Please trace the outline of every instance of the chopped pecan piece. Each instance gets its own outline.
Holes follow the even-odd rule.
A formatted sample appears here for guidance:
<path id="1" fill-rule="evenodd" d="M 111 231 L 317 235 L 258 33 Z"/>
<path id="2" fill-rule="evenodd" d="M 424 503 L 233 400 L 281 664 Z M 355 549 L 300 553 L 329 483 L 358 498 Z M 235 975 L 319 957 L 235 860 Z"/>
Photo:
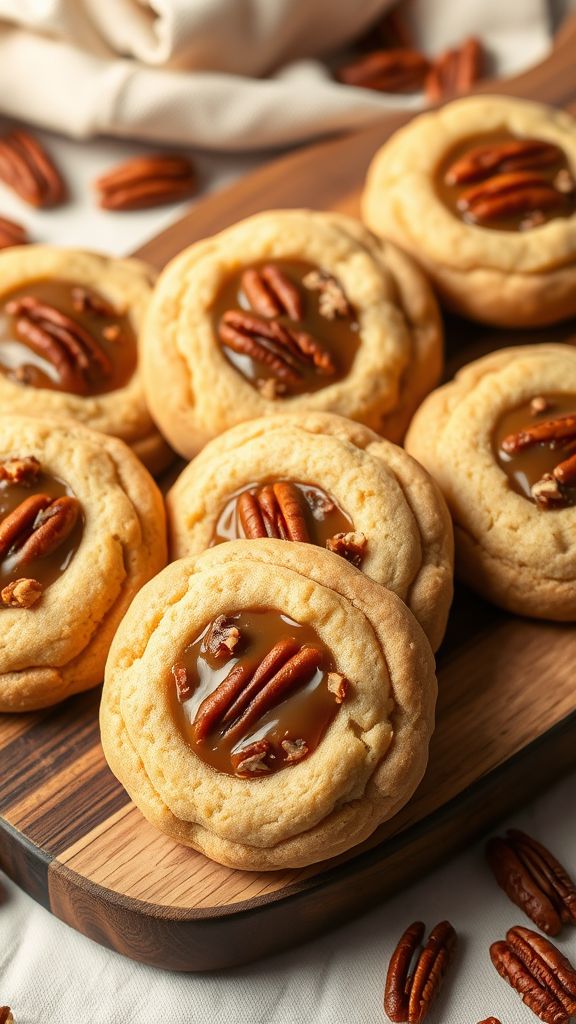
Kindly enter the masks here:
<path id="1" fill-rule="evenodd" d="M 394 50 L 377 50 L 361 57 L 340 68 L 337 74 L 337 79 L 344 84 L 385 92 L 401 93 L 417 91 L 421 88 L 429 68 L 429 61 L 420 51 L 409 49 L 396 49 Z"/>
<path id="2" fill-rule="evenodd" d="M 459 47 L 446 51 L 435 60 L 429 70 L 425 82 L 425 88 L 427 99 L 432 103 L 467 93 L 477 81 L 481 79 L 483 74 L 484 54 L 480 41 L 474 37 L 470 37 Z"/>
<path id="3" fill-rule="evenodd" d="M 516 990 L 526 1005 L 546 1024 L 567 1024 L 571 1017 L 576 1014 L 576 972 L 565 956 L 548 940 L 529 929 L 517 926 L 507 931 L 506 940 L 493 943 L 490 949 L 491 960 L 498 973 Z"/>
<path id="4" fill-rule="evenodd" d="M 33 456 L 25 456 L 23 457 L 14 457 L 0 462 L 0 482 L 5 482 L 10 484 L 23 483 L 33 483 L 39 476 L 41 469 L 41 465 L 37 458 Z"/>
<path id="5" fill-rule="evenodd" d="M 563 923 L 576 924 L 576 887 L 565 870 L 548 849 L 526 834 L 518 830 L 508 830 L 506 839 L 494 838 L 487 843 L 486 853 L 488 862 L 498 883 L 512 901 L 521 908 L 540 929 L 550 935 L 558 935 Z"/>
<path id="6" fill-rule="evenodd" d="M 197 193 L 198 181 L 196 171 L 191 161 L 184 156 L 160 154 L 132 158 L 96 179 L 94 185 L 98 194 L 99 204 L 102 208 L 112 210 L 137 210 L 178 201 Z"/>
<path id="7" fill-rule="evenodd" d="M 192 696 L 193 690 L 190 684 L 186 667 L 182 663 L 178 663 L 172 666 L 172 672 L 175 682 L 178 701 L 182 704 Z"/>
<path id="8" fill-rule="evenodd" d="M 304 277 L 302 282 L 307 289 L 319 292 L 319 311 L 321 315 L 330 320 L 340 317 L 352 316 L 352 310 L 342 287 L 336 279 L 325 271 L 313 270 Z"/>
<path id="9" fill-rule="evenodd" d="M 308 746 L 303 738 L 298 738 L 294 740 L 288 739 L 282 740 L 281 745 L 282 748 L 286 754 L 285 762 L 289 764 L 294 764 L 304 759 L 308 753 Z"/>
<path id="10" fill-rule="evenodd" d="M 553 474 L 547 473 L 542 476 L 543 477 L 531 486 L 531 493 L 537 505 L 543 509 L 547 509 L 565 506 L 566 500 L 561 490 L 560 484 Z"/>
<path id="11" fill-rule="evenodd" d="M 481 1024 L 501 1024 L 501 1022 L 496 1018 L 492 1016 L 488 1018 L 487 1018 L 480 1022 L 478 1023 Z"/>
<path id="12" fill-rule="evenodd" d="M 36 579 L 21 578 L 8 584 L 1 590 L 0 595 L 3 604 L 9 607 L 29 608 L 39 600 L 42 595 L 42 585 Z"/>
<path id="13" fill-rule="evenodd" d="M 26 344 L 54 366 L 65 388 L 73 393 L 84 394 L 87 389 L 86 376 L 96 367 L 105 376 L 110 376 L 112 369 L 110 359 L 90 333 L 78 322 L 54 307 L 42 302 L 33 296 L 25 296 L 6 303 L 6 312 L 17 319 L 16 328 L 18 334 Z"/>
<path id="14" fill-rule="evenodd" d="M 255 539 L 269 537 L 310 543 L 310 538 L 306 524 L 302 498 L 299 489 L 289 481 L 281 481 L 272 485 L 266 485 L 255 492 L 243 492 L 239 497 L 237 503 L 238 516 L 246 538 Z"/>
<path id="15" fill-rule="evenodd" d="M 456 933 L 449 922 L 443 921 L 433 929 L 425 946 L 418 953 L 425 929 L 423 922 L 415 922 L 404 932 L 389 962 L 385 989 L 384 1008 L 389 1019 L 397 1024 L 422 1024 L 438 992 L 453 955 L 456 944 Z M 414 969 L 410 972 L 411 964 L 416 956 Z"/>
<path id="16" fill-rule="evenodd" d="M 240 630 L 224 615 L 219 615 L 212 623 L 209 629 L 206 639 L 206 649 L 214 658 L 228 657 L 233 653 L 240 640 Z"/>
<path id="17" fill-rule="evenodd" d="M 23 226 L 5 217 L 0 217 L 0 249 L 27 244 L 29 240 L 27 231 Z"/>
<path id="18" fill-rule="evenodd" d="M 364 534 L 360 532 L 350 532 L 348 533 L 338 533 L 326 541 L 326 548 L 338 554 L 357 567 L 361 565 L 365 552 L 367 540 Z"/>
<path id="19" fill-rule="evenodd" d="M 234 771 L 239 777 L 252 777 L 265 774 L 270 771 L 270 766 L 265 762 L 272 749 L 271 744 L 265 740 L 259 740 L 231 754 L 231 764 Z"/>
<path id="20" fill-rule="evenodd" d="M 549 402 L 544 396 L 535 396 L 530 403 L 530 413 L 533 417 L 539 415 L 547 411 L 551 407 Z"/>
<path id="21" fill-rule="evenodd" d="M 576 484 L 576 453 L 557 465 L 553 471 L 553 476 L 555 480 L 559 482 L 562 486 L 569 487 Z"/>
<path id="22" fill-rule="evenodd" d="M 23 199 L 35 207 L 49 207 L 59 205 L 66 197 L 66 190 L 63 179 L 48 154 L 39 141 L 26 131 L 20 129 L 12 131 L 0 138 L 0 179 L 11 188 Z"/>
<path id="23" fill-rule="evenodd" d="M 2 1006 L 0 1009 L 0 1024 L 14 1024 L 14 1018 L 10 1006 Z"/>
<path id="24" fill-rule="evenodd" d="M 296 321 L 301 320 L 303 313 L 303 307 L 302 296 L 297 286 L 275 265 L 271 263 L 263 266 L 259 269 L 249 267 L 242 275 L 241 286 L 253 310 L 259 315 L 271 318 L 284 314 Z"/>
<path id="25" fill-rule="evenodd" d="M 349 683 L 346 677 L 337 672 L 328 672 L 327 682 L 328 690 L 334 694 L 336 703 L 341 704 L 344 700 L 347 694 Z"/>
<path id="26" fill-rule="evenodd" d="M 75 310 L 80 313 L 91 313 L 104 318 L 112 318 L 117 316 L 117 312 L 114 307 L 101 296 L 86 286 L 77 286 L 72 289 L 72 303 Z"/>

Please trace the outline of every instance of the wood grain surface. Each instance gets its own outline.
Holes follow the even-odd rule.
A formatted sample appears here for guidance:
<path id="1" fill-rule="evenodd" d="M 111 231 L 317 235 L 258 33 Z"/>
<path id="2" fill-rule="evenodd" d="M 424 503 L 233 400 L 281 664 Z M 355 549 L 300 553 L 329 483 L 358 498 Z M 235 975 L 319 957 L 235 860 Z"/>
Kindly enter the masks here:
<path id="1" fill-rule="evenodd" d="M 108 770 L 99 743 L 97 715 L 99 691 L 81 695 L 54 709 L 21 716 L 0 715 L 0 868 L 60 918 L 104 945 L 156 966 L 180 970 L 203 970 L 247 961 L 303 940 L 371 905 L 432 867 L 576 763 L 576 700 L 573 677 L 576 642 L 574 628 L 510 617 L 458 588 L 446 640 L 439 654 L 439 705 L 427 774 L 411 802 L 363 845 L 334 860 L 300 870 L 262 873 L 230 870 L 168 840 L 144 820 Z M 357 215 L 360 190 L 368 162 L 380 143 L 409 117 L 395 113 L 364 132 L 297 151 L 251 175 L 223 193 L 210 197 L 137 253 L 159 267 L 188 244 L 260 209 L 296 206 L 337 209 Z M 554 52 L 542 65 L 511 81 L 483 86 L 480 91 L 498 91 L 576 108 L 576 18 L 566 23 Z M 498 332 L 456 321 L 449 322 L 449 364 L 454 367 L 495 346 L 549 337 L 568 341 L 574 332 L 573 323 L 545 332 Z"/>

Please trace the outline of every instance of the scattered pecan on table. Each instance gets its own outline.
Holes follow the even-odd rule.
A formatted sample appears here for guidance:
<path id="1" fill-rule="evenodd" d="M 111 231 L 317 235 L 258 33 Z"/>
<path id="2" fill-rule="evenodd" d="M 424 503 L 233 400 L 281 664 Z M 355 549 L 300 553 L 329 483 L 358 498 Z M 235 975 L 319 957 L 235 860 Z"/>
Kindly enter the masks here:
<path id="1" fill-rule="evenodd" d="M 198 189 L 198 179 L 196 170 L 190 159 L 180 155 L 159 154 L 132 158 L 97 178 L 94 183 L 100 207 L 111 210 L 124 211 L 142 209 L 179 201 L 195 194 Z"/>
<path id="2" fill-rule="evenodd" d="M 508 830 L 505 838 L 493 838 L 487 843 L 486 852 L 488 863 L 498 883 L 512 901 L 545 933 L 555 936 L 560 933 L 563 923 L 576 924 L 576 888 L 566 871 L 547 848 L 520 830 Z"/>
<path id="3" fill-rule="evenodd" d="M 415 922 L 406 929 L 390 959 L 385 985 L 384 1008 L 389 1019 L 396 1024 L 420 1024 L 425 1019 L 432 1004 L 437 995 L 454 953 L 457 938 L 455 930 L 447 920 L 435 925 L 425 946 L 420 948 L 425 931 L 425 923 Z"/>
<path id="4" fill-rule="evenodd" d="M 475 37 L 471 37 L 458 47 L 446 51 L 432 62 L 425 81 L 425 92 L 429 103 L 435 103 L 468 93 L 473 85 L 483 77 L 485 59 L 481 41 Z"/>
<path id="5" fill-rule="evenodd" d="M 60 173 L 41 143 L 29 133 L 21 129 L 15 129 L 0 137 L 0 180 L 15 191 L 22 199 L 36 207 L 53 207 L 63 202 L 67 196 L 66 186 Z"/>
<path id="6" fill-rule="evenodd" d="M 430 67 L 430 63 L 423 53 L 413 49 L 394 49 L 390 50 L 377 50 L 357 58 L 339 69 L 336 77 L 343 84 L 384 92 L 398 93 L 417 92 L 422 88 Z"/>
<path id="7" fill-rule="evenodd" d="M 0 1024 L 14 1024 L 14 1019 L 13 1014 L 9 1006 L 0 1006 Z"/>
<path id="8" fill-rule="evenodd" d="M 78 322 L 54 307 L 30 295 L 11 300 L 5 305 L 6 312 L 17 319 L 17 332 L 28 346 L 53 365 L 57 372 L 63 387 L 72 393 L 83 394 L 87 389 L 86 376 L 95 365 L 105 377 L 113 373 L 110 359 L 90 333 Z"/>
<path id="9" fill-rule="evenodd" d="M 481 1024 L 501 1024 L 501 1022 L 496 1018 L 492 1016 L 488 1018 L 487 1018 L 480 1022 L 478 1023 Z"/>
<path id="10" fill-rule="evenodd" d="M 506 940 L 493 943 L 490 948 L 490 956 L 495 969 L 521 997 L 523 1002 L 546 1024 L 567 1024 L 576 1013 L 576 971 L 560 950 L 547 939 L 524 927 L 516 926 L 507 931 Z"/>
<path id="11" fill-rule="evenodd" d="M 0 217 L 0 249 L 27 244 L 29 240 L 26 229 L 21 225 L 4 217 Z"/>

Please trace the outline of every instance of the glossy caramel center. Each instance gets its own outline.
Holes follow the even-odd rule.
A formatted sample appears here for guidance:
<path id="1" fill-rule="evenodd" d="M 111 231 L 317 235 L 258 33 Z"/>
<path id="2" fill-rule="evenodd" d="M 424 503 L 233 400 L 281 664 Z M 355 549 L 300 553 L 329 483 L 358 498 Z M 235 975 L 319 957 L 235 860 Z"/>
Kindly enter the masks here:
<path id="1" fill-rule="evenodd" d="M 505 130 L 466 138 L 453 147 L 439 166 L 435 182 L 438 195 L 446 206 L 464 222 L 499 231 L 524 231 L 540 226 L 552 219 L 569 217 L 576 211 L 576 194 L 574 172 L 566 155 L 559 146 L 537 139 L 522 139 Z"/>
<path id="2" fill-rule="evenodd" d="M 37 581 L 43 591 L 66 571 L 80 544 L 83 532 L 84 520 L 81 508 L 72 491 L 65 482 L 49 474 L 38 464 L 37 472 L 30 473 L 19 480 L 2 479 L 4 466 L 11 467 L 12 461 L 8 458 L 0 461 L 0 589 L 17 580 L 24 578 Z M 46 500 L 39 503 L 38 513 L 31 519 L 24 516 L 24 511 L 32 499 L 43 495 Z M 49 528 L 39 550 L 34 553 L 34 543 L 43 524 L 48 524 Z M 66 521 L 58 520 L 59 507 L 51 505 L 54 500 L 66 498 L 67 507 L 61 511 L 66 514 Z M 0 601 L 0 608 L 9 605 L 10 601 Z"/>
<path id="3" fill-rule="evenodd" d="M 196 755 L 219 772 L 247 778 L 260 778 L 300 762 L 312 754 L 319 744 L 346 694 L 346 681 L 336 670 L 333 656 L 312 627 L 302 624 L 275 610 L 256 609 L 230 613 L 208 624 L 183 652 L 172 669 L 174 679 L 170 686 L 171 707 L 176 723 Z"/>
<path id="4" fill-rule="evenodd" d="M 332 497 L 320 487 L 295 481 L 278 481 L 263 483 L 252 483 L 234 492 L 224 506 L 217 521 L 211 544 L 237 539 L 266 537 L 301 541 L 325 547 L 327 541 L 339 533 L 347 533 L 353 530 L 352 521 Z M 295 502 L 299 530 L 296 535 L 289 511 Z"/>
<path id="5" fill-rule="evenodd" d="M 24 386 L 55 390 L 87 396 L 103 394 L 124 387 L 134 372 L 137 360 L 136 338 L 128 317 L 117 312 L 107 299 L 94 290 L 73 282 L 53 279 L 43 279 L 31 282 L 2 296 L 0 300 L 0 370 L 11 380 Z"/>
<path id="6" fill-rule="evenodd" d="M 284 259 L 258 262 L 232 275 L 225 283 L 218 294 L 212 310 L 214 334 L 220 341 L 223 352 L 234 368 L 267 398 L 274 399 L 317 391 L 344 378 L 350 371 L 359 346 L 359 336 L 356 315 L 339 282 L 308 261 Z M 287 281 L 291 297 L 286 304 L 283 300 Z"/>
<path id="7" fill-rule="evenodd" d="M 498 422 L 494 435 L 494 451 L 499 464 L 506 474 L 514 490 L 546 510 L 576 505 L 576 394 L 560 393 L 543 393 L 504 414 Z"/>

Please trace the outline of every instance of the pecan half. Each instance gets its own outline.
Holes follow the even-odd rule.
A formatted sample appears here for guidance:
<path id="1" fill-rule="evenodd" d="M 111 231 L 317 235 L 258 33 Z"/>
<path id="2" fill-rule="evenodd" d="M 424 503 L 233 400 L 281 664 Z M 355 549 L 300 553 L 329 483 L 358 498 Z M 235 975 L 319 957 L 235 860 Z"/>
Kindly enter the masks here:
<path id="1" fill-rule="evenodd" d="M 264 319 L 236 309 L 225 312 L 219 323 L 219 333 L 221 341 L 234 351 L 248 356 L 264 365 L 277 377 L 283 380 L 297 381 L 302 375 L 302 366 L 312 363 L 314 370 L 320 374 L 331 375 L 336 371 L 331 356 L 311 334 L 284 325 L 274 320 Z"/>
<path id="2" fill-rule="evenodd" d="M 10 583 L 1 590 L 0 597 L 3 604 L 9 607 L 29 608 L 39 600 L 42 595 L 42 585 L 36 579 L 21 578 Z"/>
<path id="3" fill-rule="evenodd" d="M 414 922 L 402 935 L 389 963 L 385 985 L 384 1008 L 389 1019 L 397 1024 L 422 1024 L 438 992 L 453 955 L 456 944 L 456 934 L 450 922 L 442 921 L 433 929 L 424 948 L 420 948 L 425 929 L 423 922 Z"/>
<path id="4" fill-rule="evenodd" d="M 12 131 L 0 138 L 0 179 L 26 201 L 35 207 L 49 207 L 59 205 L 66 197 L 66 188 L 62 177 L 46 151 L 39 141 L 26 131 L 20 129 Z"/>
<path id="5" fill-rule="evenodd" d="M 293 320 L 301 320 L 303 313 L 303 305 L 302 296 L 297 286 L 274 264 L 266 264 L 259 269 L 249 268 L 244 271 L 241 280 L 241 287 L 249 301 L 252 308 L 257 314 L 269 318 L 285 314 Z"/>
<path id="6" fill-rule="evenodd" d="M 197 174 L 194 166 L 188 158 L 178 155 L 159 154 L 132 158 L 99 177 L 94 183 L 100 207 L 111 210 L 136 210 L 178 201 L 196 193 L 198 188 Z"/>
<path id="7" fill-rule="evenodd" d="M 76 498 L 65 496 L 54 499 L 44 493 L 27 498 L 0 523 L 0 560 L 9 555 L 15 555 L 15 565 L 22 566 L 34 559 L 51 554 L 69 535 L 76 524 L 80 513 L 80 504 Z"/>
<path id="8" fill-rule="evenodd" d="M 562 151 L 553 144 L 535 139 L 517 139 L 494 144 L 484 144 L 471 149 L 451 164 L 445 175 L 445 182 L 449 185 L 463 185 L 481 180 L 499 174 L 549 166 L 562 159 Z"/>
<path id="9" fill-rule="evenodd" d="M 262 715 L 309 679 L 320 663 L 321 653 L 317 648 L 301 646 L 294 640 L 286 639 L 278 641 L 257 667 L 247 662 L 238 662 L 215 691 L 201 703 L 193 723 L 194 739 L 200 744 L 215 727 L 223 727 L 227 737 L 233 740 L 241 737 Z"/>
<path id="10" fill-rule="evenodd" d="M 232 767 L 236 774 L 242 777 L 252 777 L 265 774 L 270 771 L 270 766 L 266 763 L 266 759 L 272 751 L 272 746 L 268 741 L 264 740 L 254 742 L 239 750 L 232 753 L 230 758 Z"/>
<path id="11" fill-rule="evenodd" d="M 176 663 L 171 669 L 173 677 L 175 681 L 178 702 L 182 703 L 188 700 L 192 696 L 193 690 L 190 684 L 186 667 L 180 663 Z"/>
<path id="12" fill-rule="evenodd" d="M 501 1022 L 496 1018 L 492 1016 L 488 1018 L 487 1018 L 480 1022 L 478 1023 L 481 1024 L 501 1024 Z"/>
<path id="13" fill-rule="evenodd" d="M 42 302 L 33 296 L 25 296 L 7 302 L 5 309 L 8 314 L 15 317 L 17 333 L 28 346 L 52 364 L 56 370 L 64 387 L 70 391 L 81 394 L 87 391 L 87 375 L 96 367 L 105 377 L 113 373 L 110 359 L 90 333 L 78 322 L 47 303 Z"/>
<path id="14" fill-rule="evenodd" d="M 553 473 L 554 479 L 564 486 L 573 486 L 576 482 L 576 453 L 565 460 L 561 462 L 554 468 Z"/>
<path id="15" fill-rule="evenodd" d="M 0 217 L 0 249 L 27 244 L 29 240 L 27 230 L 21 225 L 4 217 Z"/>
<path id="16" fill-rule="evenodd" d="M 303 499 L 298 488 L 289 481 L 283 481 L 273 484 L 265 485 L 254 493 L 244 492 L 239 497 L 237 503 L 238 516 L 246 538 L 255 539 L 268 537 L 310 543 L 310 538 L 305 519 Z"/>
<path id="17" fill-rule="evenodd" d="M 0 1024 L 14 1024 L 14 1018 L 10 1006 L 2 1006 L 0 1009 Z"/>
<path id="18" fill-rule="evenodd" d="M 515 171 L 495 175 L 482 182 L 474 185 L 462 193 L 457 203 L 458 208 L 476 222 L 485 223 L 497 219 L 516 215 L 537 213 L 563 205 L 564 199 L 554 186 L 539 175 L 537 171 Z M 532 220 L 531 226 L 535 226 Z"/>
<path id="19" fill-rule="evenodd" d="M 493 943 L 490 949 L 491 960 L 498 973 L 517 991 L 526 1005 L 546 1024 L 566 1024 L 576 1012 L 576 972 L 565 956 L 548 940 L 529 929 L 517 926 L 507 931 L 506 940 Z"/>
<path id="20" fill-rule="evenodd" d="M 339 81 L 344 84 L 385 92 L 401 93 L 417 91 L 421 88 L 429 68 L 429 61 L 421 52 L 411 49 L 396 49 L 394 50 L 377 50 L 353 61 L 340 68 L 336 76 Z"/>
<path id="21" fill-rule="evenodd" d="M 503 439 L 501 446 L 506 453 L 514 455 L 530 447 L 543 443 L 556 445 L 560 442 L 564 443 L 576 441 L 576 414 L 570 414 L 529 426 L 522 430 L 508 436 Z"/>
<path id="22" fill-rule="evenodd" d="M 33 456 L 26 456 L 22 457 L 14 457 L 0 462 L 0 480 L 9 484 L 16 483 L 32 483 L 37 479 L 41 469 L 41 465 L 37 458 Z"/>
<path id="23" fill-rule="evenodd" d="M 340 284 L 333 276 L 324 271 L 318 270 L 311 270 L 301 281 L 307 289 L 319 292 L 319 311 L 321 315 L 328 319 L 332 320 L 338 317 L 341 318 L 352 315 L 352 309 Z"/>
<path id="24" fill-rule="evenodd" d="M 446 51 L 435 60 L 430 68 L 425 81 L 425 90 L 428 101 L 432 103 L 467 93 L 477 81 L 481 79 L 483 74 L 484 56 L 482 45 L 476 37 L 470 37 L 461 46 Z"/>
<path id="25" fill-rule="evenodd" d="M 359 532 L 351 532 L 347 533 L 338 533 L 326 541 L 326 548 L 344 558 L 358 568 L 361 564 L 364 556 L 367 544 L 367 539 L 363 533 Z"/>
<path id="26" fill-rule="evenodd" d="M 497 881 L 512 901 L 524 911 L 527 915 L 541 930 L 550 935 L 558 935 L 564 922 L 576 924 L 576 887 L 565 870 L 548 849 L 526 834 L 518 830 L 508 830 L 506 839 L 495 838 L 489 841 L 486 848 L 487 859 Z"/>
<path id="27" fill-rule="evenodd" d="M 240 631 L 234 624 L 227 619 L 225 615 L 219 615 L 212 623 L 210 627 L 205 641 L 207 650 L 214 658 L 228 657 L 232 654 L 240 640 Z"/>

